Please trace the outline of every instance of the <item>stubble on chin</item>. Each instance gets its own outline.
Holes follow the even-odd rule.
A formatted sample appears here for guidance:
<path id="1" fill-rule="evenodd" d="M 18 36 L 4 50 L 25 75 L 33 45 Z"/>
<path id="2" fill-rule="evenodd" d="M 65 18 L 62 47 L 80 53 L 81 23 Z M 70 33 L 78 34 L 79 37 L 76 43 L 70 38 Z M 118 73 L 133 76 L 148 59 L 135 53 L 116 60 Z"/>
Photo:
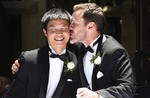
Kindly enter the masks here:
<path id="1" fill-rule="evenodd" d="M 70 38 L 69 42 L 72 44 L 76 44 L 75 43 L 74 39 Z"/>

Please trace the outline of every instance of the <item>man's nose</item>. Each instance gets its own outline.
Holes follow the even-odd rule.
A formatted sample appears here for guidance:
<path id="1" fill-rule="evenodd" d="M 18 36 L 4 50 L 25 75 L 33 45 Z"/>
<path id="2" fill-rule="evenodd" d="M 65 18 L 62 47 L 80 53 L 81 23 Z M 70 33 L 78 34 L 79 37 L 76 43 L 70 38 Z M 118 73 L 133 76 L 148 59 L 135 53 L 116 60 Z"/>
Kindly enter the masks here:
<path id="1" fill-rule="evenodd" d="M 61 30 L 57 30 L 56 34 L 63 34 L 63 31 Z"/>

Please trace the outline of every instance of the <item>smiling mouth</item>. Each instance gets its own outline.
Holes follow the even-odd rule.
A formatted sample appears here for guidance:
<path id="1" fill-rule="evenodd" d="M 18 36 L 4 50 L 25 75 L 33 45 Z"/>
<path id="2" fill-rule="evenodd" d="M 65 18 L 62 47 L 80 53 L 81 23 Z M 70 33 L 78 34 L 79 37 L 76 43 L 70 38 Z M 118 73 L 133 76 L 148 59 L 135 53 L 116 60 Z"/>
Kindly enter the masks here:
<path id="1" fill-rule="evenodd" d="M 58 41 L 62 41 L 66 38 L 54 38 L 54 40 Z"/>

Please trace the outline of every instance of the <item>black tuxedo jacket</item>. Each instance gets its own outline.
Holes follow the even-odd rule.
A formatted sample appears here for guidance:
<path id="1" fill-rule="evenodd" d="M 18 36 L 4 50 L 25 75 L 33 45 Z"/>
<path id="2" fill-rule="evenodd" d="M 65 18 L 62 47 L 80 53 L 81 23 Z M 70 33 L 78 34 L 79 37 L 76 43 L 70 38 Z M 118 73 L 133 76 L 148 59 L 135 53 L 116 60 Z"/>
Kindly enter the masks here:
<path id="1" fill-rule="evenodd" d="M 105 98 L 130 98 L 133 96 L 135 89 L 135 80 L 133 74 L 129 57 L 126 51 L 121 44 L 118 43 L 113 37 L 106 35 L 104 35 L 106 38 L 105 42 L 100 45 L 99 43 L 97 50 L 97 54 L 100 50 L 101 58 L 101 62 L 98 66 L 97 64 L 93 70 L 92 79 L 92 90 L 95 91 Z M 83 66 L 84 68 L 84 66 L 82 62 L 83 58 L 82 56 L 79 56 L 79 66 L 80 74 L 82 85 L 83 87 L 87 87 L 88 85 L 84 72 Z M 80 54 L 84 53 L 81 51 L 83 50 L 81 45 L 80 48 L 81 53 L 78 54 Z"/>
<path id="2" fill-rule="evenodd" d="M 47 46 L 46 46 L 42 48 L 29 51 L 23 52 L 20 57 L 20 61 L 21 66 L 12 83 L 6 97 L 9 98 L 46 98 L 46 93 L 48 84 L 49 68 L 49 57 L 48 50 Z M 53 98 L 75 98 L 77 87 L 78 89 L 78 85 L 77 66 L 75 66 L 75 67 L 72 72 L 68 72 L 66 73 L 63 71 L 58 85 L 53 95 Z M 77 65 L 77 61 L 76 57 L 72 52 L 68 51 L 67 52 L 70 61 L 73 61 L 75 65 Z"/>

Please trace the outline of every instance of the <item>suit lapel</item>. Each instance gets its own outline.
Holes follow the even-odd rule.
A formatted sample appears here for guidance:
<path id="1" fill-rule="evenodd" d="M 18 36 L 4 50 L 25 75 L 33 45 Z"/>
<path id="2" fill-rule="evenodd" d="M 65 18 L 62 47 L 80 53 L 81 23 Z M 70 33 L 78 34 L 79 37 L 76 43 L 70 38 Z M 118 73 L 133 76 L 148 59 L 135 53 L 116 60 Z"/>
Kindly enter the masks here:
<path id="1" fill-rule="evenodd" d="M 92 79 L 92 90 L 95 90 L 96 86 L 96 79 L 98 78 L 96 78 L 98 70 L 99 70 L 99 66 L 96 65 L 93 70 Z"/>
<path id="2" fill-rule="evenodd" d="M 92 90 L 95 90 L 96 86 L 96 82 L 97 76 L 96 78 L 97 74 L 97 73 L 99 69 L 100 64 L 98 67 L 98 65 L 94 65 L 94 67 L 92 77 Z M 100 53 L 100 57 L 102 57 L 102 51 L 101 53 L 102 44 L 103 36 L 102 34 L 98 40 L 97 39 L 98 43 L 97 50 L 96 51 L 96 55 L 99 51 Z"/>
<path id="3" fill-rule="evenodd" d="M 80 76 L 81 82 L 83 87 L 87 87 L 88 85 L 88 84 L 84 71 L 83 58 L 85 54 L 84 52 L 84 48 L 85 48 L 83 44 L 80 48 L 79 54 L 80 53 L 78 60 L 79 68 L 80 72 Z"/>
<path id="4" fill-rule="evenodd" d="M 82 61 L 78 61 L 81 63 L 79 64 L 80 76 L 81 82 L 83 87 L 87 87 L 88 85 L 88 84 L 84 71 L 83 62 L 83 58 L 81 59 Z"/>
<path id="5" fill-rule="evenodd" d="M 42 78 L 41 82 L 40 91 L 39 98 L 46 98 L 47 87 L 48 83 L 49 69 L 49 56 L 47 48 L 44 48 L 43 52 L 41 52 L 41 56 L 42 54 L 41 58 L 38 59 L 42 59 L 39 61 L 41 61 L 40 64 L 42 67 L 41 66 L 42 70 Z"/>
<path id="6" fill-rule="evenodd" d="M 102 48 L 103 35 L 102 34 L 98 40 L 98 46 L 96 51 L 96 55 L 100 50 L 100 56 L 102 56 L 101 48 Z"/>
<path id="7" fill-rule="evenodd" d="M 66 74 L 64 72 L 64 68 L 63 71 L 58 85 L 53 95 L 53 98 L 59 98 L 61 96 L 63 89 L 65 85 L 66 79 Z"/>

